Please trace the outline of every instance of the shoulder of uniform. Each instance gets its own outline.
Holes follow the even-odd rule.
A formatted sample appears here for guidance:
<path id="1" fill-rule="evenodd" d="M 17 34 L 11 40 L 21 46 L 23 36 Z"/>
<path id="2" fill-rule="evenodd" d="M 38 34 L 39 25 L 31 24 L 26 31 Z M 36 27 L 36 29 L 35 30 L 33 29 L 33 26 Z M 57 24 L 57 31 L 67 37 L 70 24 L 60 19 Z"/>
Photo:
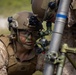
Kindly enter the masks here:
<path id="1" fill-rule="evenodd" d="M 8 46 L 9 42 L 9 36 L 7 35 L 1 34 L 0 37 L 0 43 L 1 41 L 4 45 Z"/>

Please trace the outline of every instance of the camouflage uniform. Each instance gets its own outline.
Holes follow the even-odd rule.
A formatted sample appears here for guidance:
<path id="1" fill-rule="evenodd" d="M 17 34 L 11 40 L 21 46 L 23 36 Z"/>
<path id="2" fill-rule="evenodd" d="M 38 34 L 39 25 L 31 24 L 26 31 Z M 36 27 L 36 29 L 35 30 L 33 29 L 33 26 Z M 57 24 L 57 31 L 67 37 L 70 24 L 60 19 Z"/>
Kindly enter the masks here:
<path id="1" fill-rule="evenodd" d="M 35 46 L 33 50 L 31 50 L 31 52 L 29 54 L 28 59 L 21 61 L 19 59 L 16 55 L 14 47 L 16 46 L 13 47 L 14 44 L 10 41 L 10 36 L 1 36 L 0 39 L 0 75 L 31 75 L 37 70 L 42 70 L 43 68 L 42 69 L 43 66 L 42 61 L 43 63 L 44 54 L 40 53 L 42 54 L 37 55 L 36 51 L 36 47 Z M 22 25 L 22 21 L 26 20 L 25 21 L 25 23 L 27 19 L 26 18 L 28 15 L 29 19 L 32 14 L 32 13 L 27 12 L 23 11 L 25 12 L 21 12 L 14 16 L 14 20 L 15 18 L 16 20 L 19 24 L 17 25 L 21 24 L 20 27 Z M 24 28 L 27 29 L 30 27 L 26 27 L 29 25 L 26 26 L 25 24 Z M 35 30 L 35 27 L 34 28 Z"/>
<path id="2" fill-rule="evenodd" d="M 7 70 L 6 70 L 8 63 L 8 55 L 4 44 L 0 41 L 0 74 L 3 75 L 7 75 Z"/>

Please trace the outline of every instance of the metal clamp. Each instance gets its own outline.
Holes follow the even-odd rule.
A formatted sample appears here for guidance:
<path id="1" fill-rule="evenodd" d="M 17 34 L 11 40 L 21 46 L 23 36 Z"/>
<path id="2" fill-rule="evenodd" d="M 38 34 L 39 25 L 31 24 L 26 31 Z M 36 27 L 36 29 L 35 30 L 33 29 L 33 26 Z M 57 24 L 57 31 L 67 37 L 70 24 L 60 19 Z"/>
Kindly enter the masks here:
<path id="1" fill-rule="evenodd" d="M 51 53 L 47 53 L 45 56 L 45 61 L 46 63 L 50 63 L 54 64 L 54 63 L 58 57 L 58 53 L 54 52 L 50 52 Z"/>
<path id="2" fill-rule="evenodd" d="M 69 52 L 70 53 L 76 53 L 76 48 L 68 47 L 67 43 L 66 45 L 65 43 L 62 47 L 62 48 L 61 52 L 65 53 Z"/>

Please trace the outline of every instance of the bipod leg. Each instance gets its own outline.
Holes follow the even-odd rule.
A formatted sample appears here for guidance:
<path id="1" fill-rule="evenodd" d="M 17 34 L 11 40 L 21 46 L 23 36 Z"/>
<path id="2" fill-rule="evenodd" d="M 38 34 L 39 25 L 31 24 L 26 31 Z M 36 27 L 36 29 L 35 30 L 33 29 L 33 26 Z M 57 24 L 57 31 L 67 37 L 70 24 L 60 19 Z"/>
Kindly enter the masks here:
<path id="1" fill-rule="evenodd" d="M 62 75 L 63 71 L 63 69 L 65 62 L 65 57 L 66 59 L 65 53 L 62 53 L 61 56 L 60 60 L 59 58 L 60 63 L 58 65 L 57 74 L 55 75 Z"/>

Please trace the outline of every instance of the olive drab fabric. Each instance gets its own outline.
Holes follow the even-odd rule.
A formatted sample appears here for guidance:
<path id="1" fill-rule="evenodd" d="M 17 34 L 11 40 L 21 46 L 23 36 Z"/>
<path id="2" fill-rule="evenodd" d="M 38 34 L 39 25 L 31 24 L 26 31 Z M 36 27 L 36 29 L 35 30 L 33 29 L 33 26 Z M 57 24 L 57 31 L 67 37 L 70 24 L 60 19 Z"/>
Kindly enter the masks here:
<path id="1" fill-rule="evenodd" d="M 3 43 L 5 46 L 7 50 L 8 57 L 7 61 L 8 59 L 7 70 L 8 75 L 32 75 L 32 73 L 34 73 L 36 69 L 37 57 L 38 56 L 34 56 L 32 59 L 28 60 L 27 60 L 23 62 L 18 61 L 15 54 L 10 42 L 8 37 L 0 37 L 0 39 Z M 6 42 L 7 42 L 7 43 L 6 44 Z M 0 62 L 0 64 L 1 64 L 1 63 Z M 5 63 L 5 65 L 6 65 L 6 64 Z M 2 73 L 2 75 L 3 75 L 3 74 Z"/>

